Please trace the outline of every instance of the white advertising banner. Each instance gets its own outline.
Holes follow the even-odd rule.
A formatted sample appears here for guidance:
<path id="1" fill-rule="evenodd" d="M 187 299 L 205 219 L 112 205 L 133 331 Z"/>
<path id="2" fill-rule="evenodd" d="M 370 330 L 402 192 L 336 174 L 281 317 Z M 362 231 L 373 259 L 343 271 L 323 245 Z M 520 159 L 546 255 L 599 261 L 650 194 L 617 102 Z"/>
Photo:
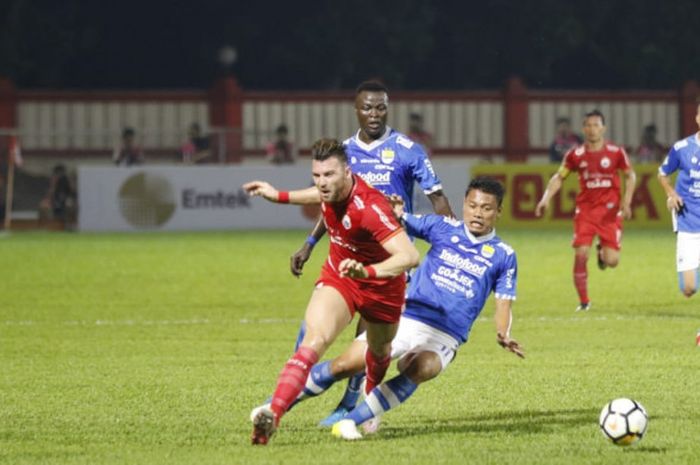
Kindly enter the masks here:
<path id="1" fill-rule="evenodd" d="M 282 189 L 293 189 L 312 185 L 311 180 L 310 166 L 288 167 L 187 166 L 173 167 L 168 166 L 120 167 L 83 167 L 78 169 L 79 216 L 78 223 L 80 231 L 194 230 L 289 228 L 311 228 L 318 216 L 318 207 L 305 208 L 294 205 L 282 205 L 247 196 L 241 187 L 245 182 L 256 179 L 265 180 Z"/>
<path id="2" fill-rule="evenodd" d="M 199 230 L 257 229 L 311 229 L 319 215 L 318 206 L 304 207 L 271 203 L 259 198 L 249 198 L 240 187 L 246 182 L 257 179 L 266 181 L 285 191 L 313 185 L 309 164 L 301 163 L 291 167 L 261 166 L 257 167 L 227 166 L 175 166 L 109 167 L 80 166 L 78 170 L 79 213 L 78 226 L 80 231 Z M 468 182 L 470 162 L 433 162 L 455 214 L 460 215 L 462 199 Z M 416 212 L 427 213 L 432 211 L 431 204 L 416 185 Z"/>

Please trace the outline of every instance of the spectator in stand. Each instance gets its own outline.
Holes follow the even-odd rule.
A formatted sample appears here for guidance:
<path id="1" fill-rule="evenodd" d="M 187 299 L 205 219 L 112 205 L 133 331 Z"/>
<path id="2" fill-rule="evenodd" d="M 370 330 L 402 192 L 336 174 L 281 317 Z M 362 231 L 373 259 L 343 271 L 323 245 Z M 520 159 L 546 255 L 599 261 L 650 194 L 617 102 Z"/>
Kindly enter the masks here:
<path id="1" fill-rule="evenodd" d="M 573 147 L 584 143 L 580 136 L 573 132 L 572 133 L 570 119 L 565 117 L 559 117 L 556 121 L 556 135 L 549 147 L 549 159 L 551 163 L 561 163 L 566 153 Z"/>
<path id="2" fill-rule="evenodd" d="M 209 138 L 201 134 L 201 128 L 199 124 L 195 122 L 190 125 L 188 132 L 188 140 L 182 145 L 181 150 L 183 163 L 188 164 L 200 164 L 210 162 L 212 161 L 211 155 Z"/>
<path id="3" fill-rule="evenodd" d="M 653 124 L 648 124 L 644 129 L 640 144 L 633 152 L 636 163 L 650 163 L 659 164 L 663 159 L 668 149 L 656 140 L 657 132 L 657 127 Z"/>
<path id="4" fill-rule="evenodd" d="M 75 209 L 76 194 L 71 181 L 67 173 L 66 168 L 62 163 L 54 166 L 49 182 L 49 187 L 45 196 L 40 203 L 40 216 L 43 218 L 51 218 L 62 221 L 70 220 Z"/>
<path id="5" fill-rule="evenodd" d="M 276 137 L 274 141 L 269 142 L 266 147 L 266 154 L 267 158 L 271 163 L 279 165 L 286 164 L 293 164 L 296 158 L 295 149 L 292 143 L 288 141 L 288 127 L 284 124 L 280 124 L 276 129 L 275 133 Z"/>
<path id="6" fill-rule="evenodd" d="M 130 127 L 126 127 L 122 132 L 122 137 L 121 144 L 114 150 L 113 160 L 117 166 L 128 166 L 142 164 L 144 161 L 144 154 L 142 148 L 135 143 L 135 130 Z"/>
<path id="7" fill-rule="evenodd" d="M 423 116 L 418 113 L 411 113 L 409 116 L 409 126 L 408 137 L 415 142 L 421 145 L 429 156 L 432 155 L 433 141 L 433 135 L 423 128 Z"/>

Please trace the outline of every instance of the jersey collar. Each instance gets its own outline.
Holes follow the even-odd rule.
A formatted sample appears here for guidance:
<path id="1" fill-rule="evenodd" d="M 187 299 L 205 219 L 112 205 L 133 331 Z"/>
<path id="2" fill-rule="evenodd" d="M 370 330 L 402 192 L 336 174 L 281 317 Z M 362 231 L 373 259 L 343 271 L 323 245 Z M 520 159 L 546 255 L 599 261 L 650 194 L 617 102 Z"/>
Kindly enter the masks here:
<path id="1" fill-rule="evenodd" d="M 364 143 L 359 137 L 360 130 L 357 131 L 354 137 L 356 143 L 361 149 L 365 151 L 369 151 L 374 149 L 385 142 L 389 137 L 393 129 L 387 125 L 385 129 L 385 133 L 379 138 L 375 140 L 368 144 Z"/>
<path id="2" fill-rule="evenodd" d="M 487 242 L 493 239 L 496 235 L 496 231 L 495 227 L 490 233 L 479 237 L 475 236 L 470 232 L 465 223 L 463 226 L 465 233 L 467 237 L 472 243 L 479 244 Z"/>

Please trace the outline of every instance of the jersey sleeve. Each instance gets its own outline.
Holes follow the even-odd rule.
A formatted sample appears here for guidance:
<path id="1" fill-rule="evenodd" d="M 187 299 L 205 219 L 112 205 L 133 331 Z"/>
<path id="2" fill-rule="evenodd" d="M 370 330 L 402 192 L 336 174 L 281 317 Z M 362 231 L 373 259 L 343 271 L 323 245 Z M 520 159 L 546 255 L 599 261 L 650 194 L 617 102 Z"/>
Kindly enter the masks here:
<path id="1" fill-rule="evenodd" d="M 668 176 L 675 172 L 679 168 L 680 164 L 680 160 L 679 156 L 678 151 L 674 145 L 670 150 L 663 162 L 659 168 L 659 174 L 664 176 Z"/>
<path id="2" fill-rule="evenodd" d="M 443 217 L 436 215 L 423 215 L 405 214 L 403 218 L 407 233 L 411 236 L 419 238 L 430 242 L 430 236 L 439 220 L 441 222 Z"/>
<path id="3" fill-rule="evenodd" d="M 576 147 L 574 147 L 567 152 L 564 157 L 560 170 L 563 168 L 569 171 L 567 172 L 577 171 L 578 165 L 576 158 L 574 154 Z"/>
<path id="4" fill-rule="evenodd" d="M 623 147 L 620 147 L 621 156 L 620 157 L 618 168 L 621 170 L 626 172 L 632 168 L 630 160 L 628 155 L 626 151 Z"/>
<path id="5" fill-rule="evenodd" d="M 517 276 L 517 261 L 515 252 L 508 247 L 509 251 L 505 253 L 502 265 L 499 270 L 499 275 L 497 276 L 494 288 L 496 298 L 500 299 L 515 300 L 516 298 Z"/>
<path id="6" fill-rule="evenodd" d="M 401 231 L 403 231 L 403 229 L 392 213 L 389 203 L 382 198 L 378 198 L 382 202 L 373 200 L 368 204 L 366 208 L 362 210 L 361 223 L 362 227 L 371 233 L 373 237 L 377 242 L 382 243 Z"/>
<path id="7" fill-rule="evenodd" d="M 442 190 L 441 182 L 437 175 L 427 154 L 421 145 L 414 143 L 409 151 L 410 161 L 410 166 L 414 180 L 418 183 L 425 194 L 428 195 L 437 191 Z"/>

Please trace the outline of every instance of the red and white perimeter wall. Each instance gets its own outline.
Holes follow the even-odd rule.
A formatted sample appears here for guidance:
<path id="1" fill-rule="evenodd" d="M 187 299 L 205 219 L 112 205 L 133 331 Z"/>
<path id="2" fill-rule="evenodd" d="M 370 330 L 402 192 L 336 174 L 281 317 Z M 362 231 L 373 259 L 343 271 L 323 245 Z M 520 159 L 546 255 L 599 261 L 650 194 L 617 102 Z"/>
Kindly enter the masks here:
<path id="1" fill-rule="evenodd" d="M 353 109 L 354 92 L 300 91 L 250 91 L 242 89 L 233 77 L 218 80 L 209 90 L 157 91 L 39 91 L 17 90 L 10 80 L 0 78 L 0 134 L 17 136 L 26 155 L 63 156 L 98 155 L 111 151 L 122 129 L 129 125 L 139 133 L 139 141 L 149 153 L 176 151 L 186 136 L 187 126 L 197 121 L 205 131 L 222 137 L 226 162 L 238 162 L 243 157 L 261 155 L 276 126 L 283 123 L 289 127 L 289 138 L 305 153 L 315 139 L 324 136 L 344 139 L 356 131 L 357 125 Z M 658 139 L 665 145 L 697 130 L 694 120 L 700 89 L 695 81 L 686 82 L 681 89 L 662 91 L 545 91 L 528 89 L 518 78 L 512 78 L 500 89 L 477 91 L 429 92 L 391 92 L 389 125 L 405 132 L 410 112 L 423 114 L 426 129 L 434 134 L 434 155 L 498 155 L 509 161 L 522 161 L 533 155 L 543 155 L 554 134 L 556 117 L 569 117 L 575 129 L 579 128 L 584 113 L 596 107 L 606 115 L 609 139 L 630 147 L 638 145 L 643 127 L 654 123 L 658 129 Z"/>

